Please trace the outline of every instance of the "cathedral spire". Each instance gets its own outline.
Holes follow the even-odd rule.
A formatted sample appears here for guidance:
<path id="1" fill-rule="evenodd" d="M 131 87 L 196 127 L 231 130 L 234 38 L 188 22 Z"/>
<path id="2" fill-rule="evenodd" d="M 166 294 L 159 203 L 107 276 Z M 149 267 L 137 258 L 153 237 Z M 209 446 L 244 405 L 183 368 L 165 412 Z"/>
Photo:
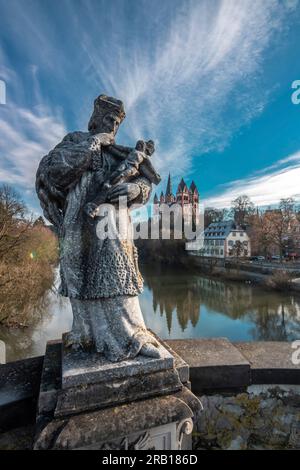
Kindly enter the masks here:
<path id="1" fill-rule="evenodd" d="M 168 180 L 167 184 L 166 191 L 165 195 L 167 196 L 171 196 L 172 194 L 172 186 L 170 173 L 169 172 Z"/>

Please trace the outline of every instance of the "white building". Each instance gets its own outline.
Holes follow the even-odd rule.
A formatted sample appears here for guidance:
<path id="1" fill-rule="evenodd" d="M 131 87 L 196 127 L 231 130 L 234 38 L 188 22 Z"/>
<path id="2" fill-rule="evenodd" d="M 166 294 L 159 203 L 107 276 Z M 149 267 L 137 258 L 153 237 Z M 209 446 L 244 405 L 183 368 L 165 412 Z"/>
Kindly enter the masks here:
<path id="1" fill-rule="evenodd" d="M 241 227 L 236 225 L 234 221 L 227 221 L 215 223 L 211 223 L 204 232 L 203 246 L 201 256 L 215 257 L 219 258 L 236 257 L 240 258 L 245 257 L 251 257 L 251 250 L 250 239 L 245 230 Z"/>

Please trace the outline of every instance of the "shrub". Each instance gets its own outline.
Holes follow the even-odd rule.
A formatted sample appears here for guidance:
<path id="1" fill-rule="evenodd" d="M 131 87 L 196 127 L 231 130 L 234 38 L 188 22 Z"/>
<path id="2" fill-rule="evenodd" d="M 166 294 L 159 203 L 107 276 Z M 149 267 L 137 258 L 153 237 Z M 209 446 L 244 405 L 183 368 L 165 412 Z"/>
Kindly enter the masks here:
<path id="1" fill-rule="evenodd" d="M 272 274 L 266 281 L 266 286 L 277 290 L 283 290 L 281 291 L 290 290 L 292 286 L 291 284 L 292 280 L 291 276 L 285 271 L 283 270 L 281 271 L 277 271 Z"/>

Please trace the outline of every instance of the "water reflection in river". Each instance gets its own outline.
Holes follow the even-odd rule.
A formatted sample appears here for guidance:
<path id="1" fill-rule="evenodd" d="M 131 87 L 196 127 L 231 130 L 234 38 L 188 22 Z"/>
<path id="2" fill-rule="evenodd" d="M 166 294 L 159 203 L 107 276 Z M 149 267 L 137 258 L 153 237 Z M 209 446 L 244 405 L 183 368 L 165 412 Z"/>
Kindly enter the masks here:
<path id="1" fill-rule="evenodd" d="M 194 274 L 186 274 L 186 271 L 177 269 L 162 269 L 144 268 L 143 272 L 145 283 L 145 288 L 141 298 L 141 305 L 147 325 L 163 338 L 227 337 L 234 341 L 271 340 L 281 341 L 292 340 L 300 337 L 300 297 L 293 295 L 268 291 L 249 285 L 210 279 Z M 0 328 L 0 340 L 4 341 L 6 346 L 6 361 L 43 354 L 47 340 L 59 338 L 63 332 L 71 329 L 72 315 L 68 299 L 60 299 L 55 293 L 50 293 L 47 311 L 42 321 L 27 329 L 12 329 Z"/>
<path id="2" fill-rule="evenodd" d="M 171 271 L 164 268 L 159 274 L 148 268 L 144 274 L 146 288 L 142 300 L 143 311 L 147 312 L 146 316 L 147 324 L 164 338 L 182 338 L 215 337 L 225 336 L 234 341 L 272 340 L 281 341 L 288 341 L 300 337 L 300 297 L 288 294 L 265 290 L 261 288 L 242 283 L 226 282 L 219 280 L 206 278 L 195 274 L 188 274 L 184 271 Z"/>

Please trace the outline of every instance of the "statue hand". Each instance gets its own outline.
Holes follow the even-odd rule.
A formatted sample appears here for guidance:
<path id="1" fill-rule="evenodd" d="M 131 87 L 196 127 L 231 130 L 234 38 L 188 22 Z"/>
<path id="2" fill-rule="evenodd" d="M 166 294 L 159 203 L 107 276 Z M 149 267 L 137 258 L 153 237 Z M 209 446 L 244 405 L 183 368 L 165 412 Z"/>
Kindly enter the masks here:
<path id="1" fill-rule="evenodd" d="M 121 197 L 127 197 L 128 202 L 132 201 L 138 197 L 140 193 L 140 186 L 134 183 L 123 183 L 113 187 L 108 193 L 107 197 L 109 201 L 113 203 L 118 202 L 120 196 Z"/>
<path id="2" fill-rule="evenodd" d="M 90 217 L 94 219 L 98 212 L 98 208 L 97 204 L 93 203 L 94 202 L 90 202 L 86 204 L 84 208 L 84 212 Z"/>
<path id="3" fill-rule="evenodd" d="M 99 134 L 95 134 L 92 136 L 92 140 L 99 143 L 104 146 L 108 146 L 113 144 L 114 142 L 114 138 L 113 134 L 105 133 L 97 133 Z"/>

